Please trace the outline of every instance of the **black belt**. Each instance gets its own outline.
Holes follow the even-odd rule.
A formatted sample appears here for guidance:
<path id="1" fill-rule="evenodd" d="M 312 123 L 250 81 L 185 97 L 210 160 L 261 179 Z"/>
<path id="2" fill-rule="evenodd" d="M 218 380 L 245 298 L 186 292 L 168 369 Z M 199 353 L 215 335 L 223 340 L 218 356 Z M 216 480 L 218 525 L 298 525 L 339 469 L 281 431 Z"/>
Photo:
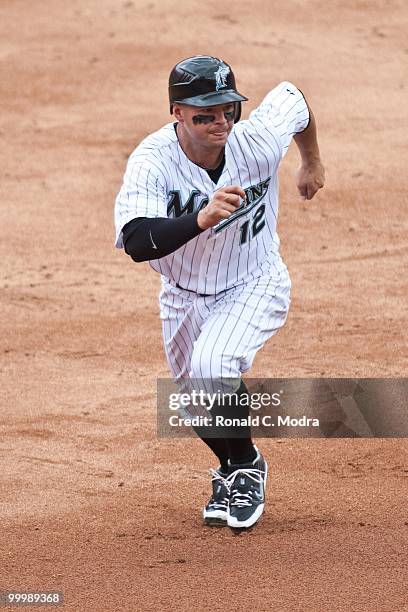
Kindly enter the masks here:
<path id="1" fill-rule="evenodd" d="M 210 297 L 211 294 L 204 294 L 193 292 L 195 291 L 188 290 L 182 287 L 177 283 L 175 283 L 176 287 L 184 291 L 187 291 L 199 296 L 200 297 Z"/>

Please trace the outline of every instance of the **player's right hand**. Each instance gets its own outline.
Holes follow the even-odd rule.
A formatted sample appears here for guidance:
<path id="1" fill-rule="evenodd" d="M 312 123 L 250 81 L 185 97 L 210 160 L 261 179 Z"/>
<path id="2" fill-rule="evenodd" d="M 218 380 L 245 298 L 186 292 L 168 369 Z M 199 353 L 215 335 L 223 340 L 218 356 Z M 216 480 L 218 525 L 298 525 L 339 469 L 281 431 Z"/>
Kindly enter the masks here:
<path id="1" fill-rule="evenodd" d="M 239 186 L 232 186 L 234 185 L 224 187 L 215 192 L 206 207 L 199 212 L 197 218 L 197 224 L 202 229 L 207 229 L 216 225 L 223 219 L 229 218 L 234 211 L 241 205 L 242 199 L 245 200 L 246 196 L 244 190 Z"/>

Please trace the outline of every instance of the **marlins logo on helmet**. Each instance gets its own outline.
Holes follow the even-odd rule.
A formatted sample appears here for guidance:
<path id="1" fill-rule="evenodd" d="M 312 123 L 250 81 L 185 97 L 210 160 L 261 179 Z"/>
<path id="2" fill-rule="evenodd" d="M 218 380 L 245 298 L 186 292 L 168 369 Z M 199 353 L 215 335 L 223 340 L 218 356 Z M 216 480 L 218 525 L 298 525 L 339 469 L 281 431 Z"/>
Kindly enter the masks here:
<path id="1" fill-rule="evenodd" d="M 222 63 L 219 67 L 215 73 L 216 85 L 216 89 L 217 91 L 227 86 L 227 82 L 226 81 L 227 77 L 230 72 L 230 69 L 226 64 Z"/>

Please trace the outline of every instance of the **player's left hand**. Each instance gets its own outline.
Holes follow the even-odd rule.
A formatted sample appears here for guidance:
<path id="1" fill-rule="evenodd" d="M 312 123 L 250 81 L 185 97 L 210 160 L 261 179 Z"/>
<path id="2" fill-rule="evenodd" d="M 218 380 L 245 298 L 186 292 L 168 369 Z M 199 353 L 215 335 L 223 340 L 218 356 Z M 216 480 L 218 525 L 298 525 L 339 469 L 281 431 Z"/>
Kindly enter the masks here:
<path id="1" fill-rule="evenodd" d="M 315 160 L 315 161 L 301 164 L 296 173 L 296 184 L 302 200 L 311 200 L 317 192 L 320 189 L 324 186 L 325 180 L 325 170 L 320 160 Z"/>

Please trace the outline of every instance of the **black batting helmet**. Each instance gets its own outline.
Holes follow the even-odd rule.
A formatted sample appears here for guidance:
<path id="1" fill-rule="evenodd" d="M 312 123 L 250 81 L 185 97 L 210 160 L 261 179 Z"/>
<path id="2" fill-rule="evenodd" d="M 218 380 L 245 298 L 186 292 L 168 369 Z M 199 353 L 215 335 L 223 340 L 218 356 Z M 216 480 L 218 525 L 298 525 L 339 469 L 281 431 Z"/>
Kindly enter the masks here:
<path id="1" fill-rule="evenodd" d="M 235 78 L 231 68 L 226 62 L 215 57 L 203 55 L 191 57 L 181 61 L 172 69 L 169 79 L 169 92 L 170 112 L 172 113 L 174 103 L 177 102 L 199 107 L 208 107 L 221 104 L 234 102 L 236 107 L 235 122 L 239 120 L 241 113 L 241 102 L 249 100 L 236 90 Z"/>

